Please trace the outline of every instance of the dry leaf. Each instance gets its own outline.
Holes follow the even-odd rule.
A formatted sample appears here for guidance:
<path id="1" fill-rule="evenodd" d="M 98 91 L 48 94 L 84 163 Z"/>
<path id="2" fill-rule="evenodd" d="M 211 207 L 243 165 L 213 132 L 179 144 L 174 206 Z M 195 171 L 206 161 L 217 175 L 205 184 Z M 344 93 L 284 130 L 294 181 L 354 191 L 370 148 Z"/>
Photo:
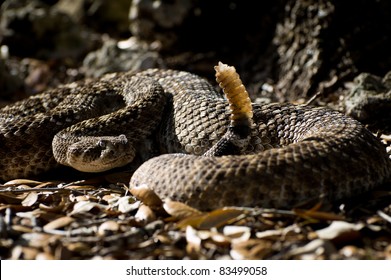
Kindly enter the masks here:
<path id="1" fill-rule="evenodd" d="M 349 259 L 361 259 L 365 258 L 365 254 L 366 254 L 365 250 L 362 249 L 352 245 L 349 245 L 345 246 L 339 250 L 340 254 Z"/>
<path id="2" fill-rule="evenodd" d="M 15 246 L 12 251 L 11 259 L 16 260 L 22 260 L 20 259 L 29 260 L 34 260 L 39 252 L 38 249 L 29 247 Z"/>
<path id="3" fill-rule="evenodd" d="M 235 243 L 247 241 L 250 239 L 251 235 L 251 228 L 244 226 L 225 226 L 223 229 L 223 233 L 225 236 L 230 238 L 232 243 Z"/>
<path id="4" fill-rule="evenodd" d="M 128 213 L 135 210 L 140 207 L 140 203 L 139 201 L 135 201 L 133 197 L 127 196 L 123 196 L 125 197 L 120 197 L 114 205 L 114 206 L 118 206 L 118 211 L 122 213 Z"/>
<path id="5" fill-rule="evenodd" d="M 391 244 L 387 246 L 384 251 L 385 255 L 385 259 L 387 260 L 391 260 Z"/>
<path id="6" fill-rule="evenodd" d="M 0 205 L 0 211 L 1 211 L 8 208 L 11 209 L 16 212 L 25 211 L 32 209 L 30 208 L 32 207 L 27 207 L 20 205 Z"/>
<path id="7" fill-rule="evenodd" d="M 41 183 L 35 186 L 34 189 L 39 189 L 44 188 L 50 186 L 57 186 L 57 183 L 51 182 L 45 182 Z"/>
<path id="8" fill-rule="evenodd" d="M 203 220 L 201 222 L 198 227 L 201 229 L 209 229 L 215 227 L 217 228 L 222 226 L 237 218 L 245 212 L 242 210 L 237 209 L 233 208 L 221 208 L 223 209 L 218 209 L 211 212 L 205 215 Z"/>
<path id="9" fill-rule="evenodd" d="M 39 247 L 43 247 L 47 246 L 50 242 L 51 235 L 46 233 L 38 232 L 34 232 L 30 233 L 26 233 L 22 234 L 22 239 L 27 240 L 29 240 L 28 241 L 27 245 L 38 248 Z"/>
<path id="10" fill-rule="evenodd" d="M 236 260 L 245 260 L 262 259 L 266 258 L 266 256 L 272 252 L 272 245 L 273 243 L 268 241 L 262 240 L 252 239 L 243 242 L 233 243 L 232 248 L 230 252 L 231 257 Z"/>
<path id="11" fill-rule="evenodd" d="M 36 192 L 30 192 L 27 196 L 21 203 L 23 206 L 31 206 L 35 204 L 37 202 L 38 198 L 38 193 Z"/>
<path id="12" fill-rule="evenodd" d="M 18 204 L 28 196 L 29 192 L 23 190 L 30 190 L 31 188 L 30 186 L 26 185 L 18 185 L 17 187 L 13 188 L 7 188 L 7 190 L 3 190 L 0 194 L 0 203 Z"/>
<path id="13" fill-rule="evenodd" d="M 271 239 L 278 240 L 276 239 L 286 238 L 286 236 L 290 235 L 294 236 L 301 232 L 302 231 L 301 227 L 297 224 L 293 224 L 293 225 L 278 229 L 268 230 L 257 232 L 256 233 L 256 237 L 260 239 Z"/>
<path id="14" fill-rule="evenodd" d="M 231 239 L 227 236 L 211 229 L 211 230 L 207 232 L 209 232 L 210 237 L 214 244 L 216 244 L 219 246 L 230 246 L 231 244 Z"/>
<path id="15" fill-rule="evenodd" d="M 343 221 L 334 221 L 327 227 L 316 231 L 316 234 L 318 238 L 326 240 L 340 241 L 341 240 L 350 240 L 358 238 L 360 235 L 359 231 L 365 226 L 362 224 L 354 224 Z"/>
<path id="16" fill-rule="evenodd" d="M 156 216 L 155 214 L 149 206 L 145 205 L 141 205 L 138 210 L 136 214 L 135 213 L 135 218 L 140 221 L 142 221 L 146 223 L 152 222 L 152 221 L 156 220 Z"/>
<path id="17" fill-rule="evenodd" d="M 326 240 L 317 239 L 310 242 L 305 245 L 300 247 L 296 247 L 287 252 L 287 256 L 291 258 L 294 257 L 298 257 L 301 259 L 323 259 L 328 256 L 329 256 L 337 251 L 331 242 Z"/>
<path id="18" fill-rule="evenodd" d="M 81 201 L 79 202 L 78 202 L 74 205 L 73 210 L 70 214 L 71 215 L 88 212 L 92 210 L 93 208 L 97 208 L 101 210 L 105 210 L 109 207 L 98 203 L 86 201 Z"/>
<path id="19" fill-rule="evenodd" d="M 43 211 L 54 213 L 62 213 L 65 207 L 66 209 L 67 205 L 67 201 L 66 198 L 62 197 L 61 201 L 60 203 L 51 205 L 39 204 L 39 209 L 41 209 Z"/>
<path id="20" fill-rule="evenodd" d="M 260 239 L 277 239 L 284 234 L 284 228 L 280 229 L 276 229 L 268 230 L 257 232 L 256 232 L 255 236 Z"/>
<path id="21" fill-rule="evenodd" d="M 199 228 L 199 226 L 202 222 L 207 214 L 201 214 L 198 216 L 193 216 L 186 218 L 182 220 L 177 223 L 178 228 L 183 229 L 187 228 L 189 226 L 196 228 Z"/>
<path id="22" fill-rule="evenodd" d="M 62 228 L 70 224 L 74 221 L 74 218 L 67 216 L 62 216 L 64 217 L 60 217 L 48 223 L 43 227 L 44 231 L 52 230 Z"/>
<path id="23" fill-rule="evenodd" d="M 378 210 L 377 213 L 380 217 L 386 221 L 391 224 L 391 216 L 380 210 Z"/>
<path id="24" fill-rule="evenodd" d="M 165 211 L 173 217 L 177 219 L 183 219 L 194 216 L 198 216 L 202 214 L 202 212 L 183 203 L 175 201 L 169 200 L 171 199 L 166 199 L 164 202 L 163 207 Z"/>
<path id="25" fill-rule="evenodd" d="M 22 196 L 18 195 L 17 195 L 13 193 L 9 192 L 11 193 L 0 193 L 0 202 L 3 203 L 14 204 L 18 204 L 28 195 L 26 194 Z"/>
<path id="26" fill-rule="evenodd" d="M 110 235 L 119 231 L 120 227 L 118 223 L 116 221 L 108 220 L 101 224 L 98 228 L 98 235 L 102 236 L 106 236 Z"/>
<path id="27" fill-rule="evenodd" d="M 304 209 L 293 209 L 293 212 L 300 217 L 301 217 L 305 219 L 313 219 L 323 221 L 343 220 L 344 218 L 343 216 L 335 214 L 335 213 L 319 211 L 317 211 L 313 209 L 308 210 Z"/>
<path id="28" fill-rule="evenodd" d="M 85 243 L 81 242 L 72 242 L 74 243 L 67 244 L 66 247 L 69 251 L 78 252 L 86 252 L 92 249 Z"/>
<path id="29" fill-rule="evenodd" d="M 163 205 L 162 201 L 155 192 L 144 184 L 130 189 L 130 193 L 145 204 L 153 208 L 159 208 Z"/>
<path id="30" fill-rule="evenodd" d="M 118 201 L 119 197 L 120 199 L 119 195 L 109 194 L 107 194 L 103 196 L 102 199 L 102 200 L 107 202 L 109 204 L 113 204 Z"/>
<path id="31" fill-rule="evenodd" d="M 65 187 L 64 188 L 64 189 L 77 190 L 82 191 L 87 191 L 94 190 L 98 189 L 94 186 L 88 185 L 69 185 Z"/>
<path id="32" fill-rule="evenodd" d="M 16 179 L 7 182 L 3 184 L 4 186 L 15 185 L 23 185 L 21 184 L 28 185 L 32 185 L 36 186 L 37 185 L 42 184 L 42 182 L 32 180 L 24 179 Z"/>
<path id="33" fill-rule="evenodd" d="M 72 201 L 78 202 L 83 201 L 91 201 L 91 197 L 88 195 L 79 195 L 81 196 L 76 196 L 72 198 Z"/>
<path id="34" fill-rule="evenodd" d="M 53 260 L 56 258 L 53 255 L 45 252 L 41 252 L 43 253 L 39 253 L 37 254 L 35 259 L 38 260 Z"/>
<path id="35" fill-rule="evenodd" d="M 34 230 L 30 227 L 25 226 L 21 225 L 13 225 L 12 224 L 11 229 L 16 232 L 28 233 L 32 233 L 33 231 Z"/>
<path id="36" fill-rule="evenodd" d="M 187 243 L 186 250 L 188 254 L 192 254 L 197 253 L 201 250 L 201 244 L 202 240 L 201 239 L 198 235 L 197 231 L 192 227 L 191 226 L 187 226 L 186 229 L 186 237 Z"/>
<path id="37" fill-rule="evenodd" d="M 239 216 L 245 211 L 234 208 L 221 208 L 208 213 L 202 214 L 198 216 L 193 216 L 186 218 L 178 223 L 178 227 L 183 229 L 188 226 L 194 227 L 198 229 L 210 229 L 214 227 L 219 227 L 224 225 L 235 219 Z"/>

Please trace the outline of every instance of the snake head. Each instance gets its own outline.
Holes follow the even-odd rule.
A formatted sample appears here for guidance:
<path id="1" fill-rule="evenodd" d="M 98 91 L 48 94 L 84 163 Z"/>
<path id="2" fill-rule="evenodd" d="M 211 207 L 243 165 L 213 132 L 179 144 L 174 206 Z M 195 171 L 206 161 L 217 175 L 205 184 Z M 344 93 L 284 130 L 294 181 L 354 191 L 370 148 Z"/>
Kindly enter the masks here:
<path id="1" fill-rule="evenodd" d="M 124 134 L 117 136 L 87 137 L 82 137 L 79 141 L 69 146 L 66 152 L 66 164 L 82 172 L 102 172 L 114 168 L 123 166 L 131 162 L 135 155 L 135 151 Z"/>

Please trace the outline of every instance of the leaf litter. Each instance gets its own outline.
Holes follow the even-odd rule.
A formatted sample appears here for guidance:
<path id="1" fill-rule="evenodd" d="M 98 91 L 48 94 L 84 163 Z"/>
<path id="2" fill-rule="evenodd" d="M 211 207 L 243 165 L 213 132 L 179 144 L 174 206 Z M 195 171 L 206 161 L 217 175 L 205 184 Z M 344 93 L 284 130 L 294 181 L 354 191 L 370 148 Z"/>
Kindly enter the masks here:
<path id="1" fill-rule="evenodd" d="M 235 207 L 226 207 L 204 212 L 177 201 L 167 199 L 163 200 L 145 185 L 131 191 L 124 183 L 114 183 L 116 176 L 127 176 L 116 174 L 109 176 L 107 181 L 102 179 L 73 182 L 43 182 L 31 180 L 12 180 L 0 186 L 0 255 L 2 259 L 236 259 L 240 260 L 253 259 L 391 259 L 391 193 L 386 189 L 374 191 L 371 196 L 341 205 L 336 210 L 320 203 L 312 207 L 302 207 L 289 210 Z"/>

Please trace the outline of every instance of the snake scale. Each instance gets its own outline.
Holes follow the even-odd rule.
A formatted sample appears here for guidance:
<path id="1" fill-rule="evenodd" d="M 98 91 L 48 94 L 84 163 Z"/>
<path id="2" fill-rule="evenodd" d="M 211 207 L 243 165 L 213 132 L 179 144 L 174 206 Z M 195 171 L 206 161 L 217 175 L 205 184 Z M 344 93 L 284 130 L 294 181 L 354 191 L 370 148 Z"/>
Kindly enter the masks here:
<path id="1" fill-rule="evenodd" d="M 162 197 L 168 197 L 202 209 L 208 209 L 226 206 L 249 206 L 289 208 L 302 201 L 322 198 L 332 202 L 366 192 L 389 179 L 391 172 L 391 163 L 382 143 L 357 121 L 331 109 L 289 104 L 252 104 L 251 121 L 246 143 L 238 153 L 218 155 L 207 152 L 219 143 L 232 123 L 232 109 L 223 95 L 204 79 L 186 72 L 172 70 L 151 69 L 136 73 L 123 73 L 109 74 L 95 81 L 74 83 L 58 87 L 7 106 L 0 110 L 0 177 L 4 180 L 33 176 L 51 170 L 60 164 L 67 165 L 84 172 L 99 172 L 126 165 L 136 158 L 142 158 L 143 163 L 132 176 L 129 187 L 146 186 Z M 236 84 L 238 79 L 228 77 L 225 86 L 228 91 L 242 84 Z"/>

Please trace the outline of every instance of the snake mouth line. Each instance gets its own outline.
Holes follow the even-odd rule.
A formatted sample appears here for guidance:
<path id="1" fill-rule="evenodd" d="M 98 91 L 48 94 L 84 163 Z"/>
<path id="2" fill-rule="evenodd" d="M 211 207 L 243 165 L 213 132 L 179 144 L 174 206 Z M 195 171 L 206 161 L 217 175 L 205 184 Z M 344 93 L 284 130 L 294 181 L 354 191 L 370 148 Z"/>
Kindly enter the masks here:
<path id="1" fill-rule="evenodd" d="M 123 156 L 110 159 L 108 158 L 105 159 L 104 162 L 98 160 L 94 161 L 87 161 L 79 162 L 81 161 L 68 162 L 68 164 L 67 165 L 79 171 L 83 172 L 96 173 L 108 171 L 112 169 L 121 167 L 126 166 L 126 165 L 131 163 L 133 157 L 133 153 L 132 155 Z"/>

